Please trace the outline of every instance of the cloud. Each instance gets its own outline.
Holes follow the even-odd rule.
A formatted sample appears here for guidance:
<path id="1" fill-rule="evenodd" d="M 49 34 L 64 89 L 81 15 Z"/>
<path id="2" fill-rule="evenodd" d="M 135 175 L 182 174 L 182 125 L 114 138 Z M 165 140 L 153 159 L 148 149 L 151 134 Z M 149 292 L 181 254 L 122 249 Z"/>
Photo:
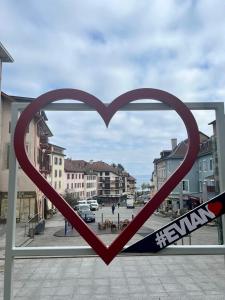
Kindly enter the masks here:
<path id="1" fill-rule="evenodd" d="M 144 1 L 130 0 L 109 2 L 100 0 L 94 1 L 46 1 L 41 4 L 35 1 L 23 1 L 17 2 L 10 0 L 2 3 L 0 15 L 2 25 L 0 31 L 2 42 L 16 61 L 12 64 L 5 64 L 3 70 L 2 88 L 6 93 L 23 96 L 35 97 L 51 89 L 67 87 L 77 88 L 94 94 L 105 102 L 110 102 L 120 94 L 132 89 L 144 87 L 151 87 L 165 90 L 175 95 L 183 101 L 223 101 L 225 94 L 225 57 L 224 53 L 225 43 L 225 31 L 224 4 L 222 0 L 181 1 L 177 0 L 162 1 Z M 113 118 L 108 129 L 95 113 L 58 113 L 48 112 L 50 126 L 54 134 L 53 141 L 65 147 L 68 155 L 78 159 L 100 159 L 123 163 L 130 168 L 129 171 L 138 174 L 150 174 L 153 158 L 158 157 L 161 150 L 170 148 L 170 139 L 176 137 L 180 140 L 187 136 L 181 120 L 173 112 L 119 112 Z M 208 123 L 214 119 L 214 113 L 207 111 L 195 112 L 200 130 L 210 135 L 212 131 Z"/>

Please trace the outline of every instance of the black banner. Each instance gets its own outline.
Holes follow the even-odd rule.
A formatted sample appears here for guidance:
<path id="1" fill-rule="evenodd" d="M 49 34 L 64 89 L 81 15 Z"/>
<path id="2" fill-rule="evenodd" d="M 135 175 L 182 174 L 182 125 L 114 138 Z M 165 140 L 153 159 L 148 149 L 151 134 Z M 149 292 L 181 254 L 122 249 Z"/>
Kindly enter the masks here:
<path id="1" fill-rule="evenodd" d="M 152 252 L 157 252 L 170 245 L 175 243 L 178 240 L 194 231 L 215 219 L 225 213 L 225 192 L 221 193 L 221 194 L 206 202 L 205 202 L 194 209 L 185 214 L 169 223 L 163 227 L 155 231 L 136 243 L 130 246 L 121 252 L 139 253 Z"/>

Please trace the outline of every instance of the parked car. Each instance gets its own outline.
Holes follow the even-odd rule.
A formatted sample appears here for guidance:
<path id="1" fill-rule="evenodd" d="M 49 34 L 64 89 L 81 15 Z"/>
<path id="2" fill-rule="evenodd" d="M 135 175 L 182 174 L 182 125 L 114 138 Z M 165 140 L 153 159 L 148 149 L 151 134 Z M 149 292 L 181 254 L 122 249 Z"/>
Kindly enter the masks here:
<path id="1" fill-rule="evenodd" d="M 95 222 L 95 215 L 92 211 L 88 210 L 82 210 L 84 211 L 79 211 L 78 213 L 81 218 L 87 223 L 91 222 Z"/>
<path id="2" fill-rule="evenodd" d="M 78 214 L 83 211 L 90 211 L 90 205 L 88 204 L 78 204 L 77 206 L 77 210 Z"/>
<path id="3" fill-rule="evenodd" d="M 99 205 L 97 201 L 98 200 L 91 199 L 89 200 L 87 200 L 87 202 L 90 206 L 90 209 L 93 210 L 98 210 L 99 209 Z"/>
<path id="4" fill-rule="evenodd" d="M 77 201 L 78 205 L 81 204 L 87 204 L 87 200 L 79 200 Z"/>
<path id="5" fill-rule="evenodd" d="M 90 206 L 87 202 L 87 200 L 78 200 L 77 205 L 74 206 L 74 209 L 77 210 L 78 210 L 80 206 L 85 205 L 89 205 Z"/>

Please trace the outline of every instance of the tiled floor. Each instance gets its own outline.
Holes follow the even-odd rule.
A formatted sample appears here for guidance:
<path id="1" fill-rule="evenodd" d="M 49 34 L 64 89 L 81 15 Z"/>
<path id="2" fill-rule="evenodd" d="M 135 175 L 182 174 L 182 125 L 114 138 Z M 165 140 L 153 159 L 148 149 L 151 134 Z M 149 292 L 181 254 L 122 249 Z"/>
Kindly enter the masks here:
<path id="1" fill-rule="evenodd" d="M 15 264 L 14 281 L 14 299 L 20 300 L 55 299 L 63 300 L 72 299 L 139 299 L 205 299 L 225 299 L 225 270 L 224 257 L 220 256 L 181 256 L 177 257 L 124 257 L 116 258 L 108 267 L 98 258 L 80 258 L 38 259 L 16 260 Z M 0 286 L 3 287 L 3 273 L 0 273 Z M 0 293 L 1 300 L 3 297 L 3 288 Z"/>

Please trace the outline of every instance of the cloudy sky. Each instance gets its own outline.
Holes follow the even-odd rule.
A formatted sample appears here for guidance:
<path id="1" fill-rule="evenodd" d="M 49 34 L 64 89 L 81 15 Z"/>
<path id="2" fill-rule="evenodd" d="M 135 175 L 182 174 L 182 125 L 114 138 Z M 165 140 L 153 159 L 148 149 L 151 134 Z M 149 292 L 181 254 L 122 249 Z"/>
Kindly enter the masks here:
<path id="1" fill-rule="evenodd" d="M 2 43 L 16 61 L 12 64 L 5 64 L 3 70 L 2 90 L 12 95 L 36 97 L 49 90 L 68 87 L 84 90 L 95 95 L 104 102 L 110 102 L 119 95 L 129 90 L 144 87 L 158 88 L 174 94 L 184 102 L 224 101 L 225 95 L 225 5 L 223 0 L 180 1 L 131 1 L 88 1 L 84 0 L 48 1 L 17 1 L 7 0 L 1 2 L 0 17 L 0 37 Z M 170 149 L 170 139 L 177 137 L 179 141 L 187 136 L 182 122 L 174 112 L 117 112 L 107 130 L 96 112 L 48 112 L 49 126 L 54 134 L 51 142 L 66 147 L 66 154 L 74 159 L 101 160 L 111 163 L 122 163 L 131 174 L 138 175 L 150 175 L 153 168 L 152 162 L 163 149 Z M 212 131 L 208 123 L 214 119 L 213 112 L 202 112 L 194 113 L 201 131 L 211 136 Z"/>

